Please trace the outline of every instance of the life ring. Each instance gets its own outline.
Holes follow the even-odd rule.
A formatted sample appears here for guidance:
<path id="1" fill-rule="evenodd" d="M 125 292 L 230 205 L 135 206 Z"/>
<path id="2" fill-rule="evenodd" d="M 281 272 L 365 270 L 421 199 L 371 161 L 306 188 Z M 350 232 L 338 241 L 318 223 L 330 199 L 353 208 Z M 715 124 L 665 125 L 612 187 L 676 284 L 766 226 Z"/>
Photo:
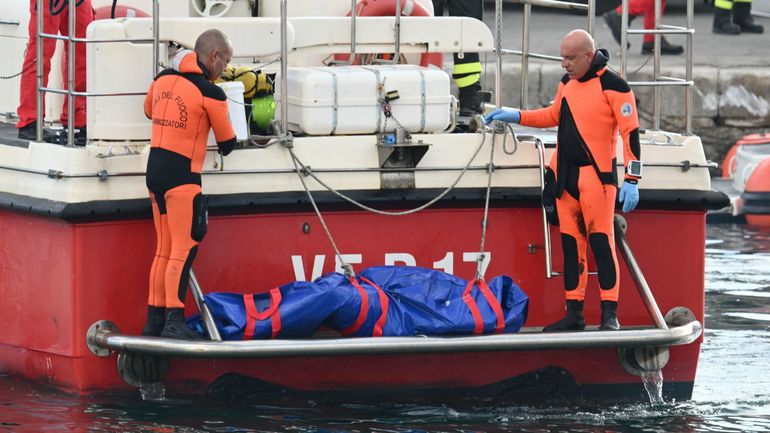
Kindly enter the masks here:
<path id="1" fill-rule="evenodd" d="M 363 0 L 356 4 L 356 15 L 361 17 L 372 16 L 395 16 L 396 12 L 396 0 Z M 401 4 L 401 12 L 402 16 L 433 16 L 433 14 L 421 4 L 414 0 L 400 0 Z M 433 65 L 439 68 L 443 68 L 443 53 L 431 53 L 427 52 L 421 54 L 420 66 L 426 67 Z M 350 54 L 335 54 L 333 58 L 337 61 L 347 61 Z M 350 11 L 346 16 L 351 16 Z M 356 60 L 353 64 L 357 64 Z"/>
<path id="2" fill-rule="evenodd" d="M 729 150 L 723 159 L 722 168 L 722 177 L 728 179 L 733 177 L 735 173 L 735 158 L 738 148 L 744 145 L 765 144 L 770 144 L 770 133 L 762 134 L 756 133 L 747 135 L 738 140 Z"/>
<path id="3" fill-rule="evenodd" d="M 120 5 L 116 5 L 115 10 L 115 18 L 134 17 L 149 17 L 149 15 L 140 9 L 130 6 Z M 94 9 L 94 20 L 108 19 L 112 18 L 112 6 L 103 6 Z"/>

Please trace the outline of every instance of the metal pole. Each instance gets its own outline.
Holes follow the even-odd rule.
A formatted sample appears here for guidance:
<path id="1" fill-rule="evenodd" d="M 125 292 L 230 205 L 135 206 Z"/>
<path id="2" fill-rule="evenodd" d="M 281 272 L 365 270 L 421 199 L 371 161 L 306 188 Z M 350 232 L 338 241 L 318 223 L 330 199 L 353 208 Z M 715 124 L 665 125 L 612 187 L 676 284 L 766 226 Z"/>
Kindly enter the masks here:
<path id="1" fill-rule="evenodd" d="M 588 21 L 587 25 L 588 29 L 587 30 L 589 34 L 594 35 L 595 10 L 595 0 L 588 0 L 587 7 L 588 5 L 587 15 Z"/>
<path id="2" fill-rule="evenodd" d="M 37 0 L 36 29 L 36 85 L 37 89 L 36 94 L 36 141 L 40 142 L 43 141 L 44 107 L 44 92 L 41 90 L 44 86 L 43 81 L 43 38 L 40 33 L 44 33 L 43 15 L 45 12 L 43 4 L 43 0 Z"/>
<path id="3" fill-rule="evenodd" d="M 546 214 L 545 208 L 541 206 L 541 210 L 544 236 L 544 250 L 545 256 L 546 278 L 553 278 L 551 251 L 550 226 Z M 542 195 L 544 188 L 545 181 L 544 177 L 545 165 L 545 156 L 544 143 L 539 138 L 535 138 L 535 143 L 538 154 L 538 158 L 540 169 L 539 177 L 540 181 L 540 190 Z"/>
<path id="4" fill-rule="evenodd" d="M 67 144 L 71 146 L 75 145 L 74 136 L 74 120 L 75 116 L 74 103 L 75 72 L 76 54 L 75 43 L 73 39 L 76 35 L 76 3 L 74 0 L 69 2 L 68 9 L 68 15 L 69 21 L 68 23 L 69 29 L 67 45 L 68 49 L 68 56 L 67 60 L 68 68 L 67 81 L 68 85 L 67 104 L 68 115 L 67 128 Z"/>
<path id="5" fill-rule="evenodd" d="M 152 78 L 153 80 L 158 72 L 160 62 L 159 55 L 160 57 L 159 50 L 159 0 L 153 0 L 153 44 L 153 55 Z"/>
<path id="6" fill-rule="evenodd" d="M 503 54 L 502 49 L 502 39 L 501 35 L 502 29 L 502 0 L 496 0 L 495 5 L 495 50 L 497 55 L 496 62 L 495 90 L 496 98 L 496 104 L 497 108 L 501 108 L 503 104 L 502 63 L 502 58 Z"/>
<path id="7" fill-rule="evenodd" d="M 281 0 L 281 21 L 280 25 L 281 35 L 281 99 L 280 103 L 281 113 L 281 128 L 280 135 L 284 135 L 288 133 L 288 114 L 287 89 L 288 83 L 287 76 L 288 72 L 287 61 L 288 52 L 287 7 L 287 0 Z"/>
<path id="8" fill-rule="evenodd" d="M 356 0 L 350 0 L 350 53 L 346 61 L 337 61 L 333 60 L 328 63 L 334 65 L 338 65 L 351 66 L 356 59 L 356 18 L 357 14 L 356 7 Z"/>
<path id="9" fill-rule="evenodd" d="M 544 350 L 634 347 L 654 347 L 689 344 L 701 336 L 702 326 L 697 320 L 683 325 L 668 330 L 654 329 L 629 329 L 618 332 L 587 331 L 583 332 L 526 332 L 488 335 L 443 337 L 439 336 L 327 338 L 283 339 L 211 342 L 123 335 L 112 332 L 108 326 L 102 326 L 86 338 L 90 348 L 99 347 L 121 352 L 149 354 L 176 357 L 205 358 L 249 358 L 395 354 Z"/>
<path id="10" fill-rule="evenodd" d="M 693 87 L 692 85 L 688 85 L 685 90 L 685 113 L 686 117 L 685 122 L 685 131 L 688 135 L 692 134 L 692 109 Z M 693 74 L 692 70 L 693 58 L 693 33 L 688 33 L 686 43 L 686 81 L 691 82 L 693 81 Z M 694 0 L 687 0 L 687 29 L 694 31 Z"/>
<path id="11" fill-rule="evenodd" d="M 401 0 L 396 0 L 396 8 L 395 27 L 394 32 L 395 30 L 395 48 L 396 50 L 390 63 L 393 64 L 397 64 L 400 56 L 400 28 L 401 6 Z"/>
<path id="12" fill-rule="evenodd" d="M 621 39 L 620 43 L 621 47 L 621 61 L 620 74 L 622 79 L 627 79 L 627 52 L 628 36 L 627 32 L 628 28 L 628 18 L 629 0 L 622 0 L 621 27 Z"/>
<path id="13" fill-rule="evenodd" d="M 658 33 L 654 33 L 654 81 L 660 81 L 660 75 L 661 35 Z M 653 124 L 653 130 L 660 130 L 660 114 L 661 92 L 661 86 L 654 86 L 654 105 L 653 109 L 654 113 Z M 661 0 L 655 0 L 654 7 L 655 14 L 654 17 L 654 24 L 657 31 L 660 27 L 661 5 Z"/>
<path id="14" fill-rule="evenodd" d="M 621 252 L 626 262 L 631 275 L 635 282 L 641 298 L 647 310 L 657 327 L 664 330 L 668 329 L 666 322 L 655 300 L 651 290 L 637 262 L 625 237 L 621 222 L 623 219 L 619 215 L 615 215 L 614 222 L 614 230 L 616 243 L 620 246 Z"/>
<path id="15" fill-rule="evenodd" d="M 221 335 L 219 333 L 209 309 L 205 302 L 200 286 L 194 273 L 191 268 L 190 273 L 190 288 L 197 305 L 201 314 L 201 316 L 210 338 L 213 341 L 222 341 Z"/>
<path id="16" fill-rule="evenodd" d="M 521 80 L 520 87 L 520 106 L 522 109 L 526 109 L 528 104 L 528 96 L 527 91 L 529 52 L 530 48 L 529 45 L 529 29 L 532 7 L 530 3 L 525 3 L 523 9 L 522 40 Z"/>

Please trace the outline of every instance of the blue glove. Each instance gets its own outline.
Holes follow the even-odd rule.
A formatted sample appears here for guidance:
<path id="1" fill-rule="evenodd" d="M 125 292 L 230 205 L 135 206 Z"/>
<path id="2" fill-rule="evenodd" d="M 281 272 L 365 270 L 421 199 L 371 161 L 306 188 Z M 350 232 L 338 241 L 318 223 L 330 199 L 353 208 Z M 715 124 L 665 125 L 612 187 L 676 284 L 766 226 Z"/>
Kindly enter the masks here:
<path id="1" fill-rule="evenodd" d="M 517 109 L 508 109 L 498 108 L 492 112 L 487 115 L 484 119 L 485 124 L 489 124 L 491 121 L 496 120 L 504 121 L 510 123 L 520 123 L 520 111 Z"/>
<path id="2" fill-rule="evenodd" d="M 638 186 L 634 184 L 627 181 L 624 181 L 620 190 L 619 197 L 619 202 L 623 203 L 623 207 L 622 209 L 624 213 L 628 213 L 634 210 L 637 205 L 639 201 L 639 197 Z"/>

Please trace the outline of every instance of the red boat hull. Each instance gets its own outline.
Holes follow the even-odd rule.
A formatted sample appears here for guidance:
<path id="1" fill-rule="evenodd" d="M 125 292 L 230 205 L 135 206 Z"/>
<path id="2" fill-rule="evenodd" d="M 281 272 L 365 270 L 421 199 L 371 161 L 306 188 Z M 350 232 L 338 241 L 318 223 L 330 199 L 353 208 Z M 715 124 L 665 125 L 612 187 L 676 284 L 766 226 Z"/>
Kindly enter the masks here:
<path id="1" fill-rule="evenodd" d="M 144 322 L 148 275 L 155 244 L 152 222 L 146 219 L 77 223 L 0 209 L 0 292 L 6 302 L 0 303 L 0 370 L 80 392 L 128 388 L 117 373 L 115 355 L 102 359 L 91 354 L 85 344 L 86 331 L 92 323 L 104 319 L 114 322 L 123 334 L 138 334 Z M 565 370 L 580 387 L 629 385 L 642 390 L 640 378 L 623 370 L 615 349 L 277 358 L 246 360 L 173 359 L 167 381 L 171 387 L 198 392 L 225 374 L 233 372 L 290 389 L 308 391 L 437 388 L 475 388 L 498 383 L 553 365 Z M 334 271 L 334 256 L 328 240 L 313 213 L 284 213 L 214 216 L 193 268 L 204 291 L 260 292 L 305 276 Z M 434 209 L 397 219 L 352 211 L 327 212 L 324 216 L 343 254 L 361 255 L 354 268 L 384 264 L 388 259 L 413 257 L 417 266 L 440 268 L 469 279 L 475 272 L 473 253 L 479 250 L 482 212 L 478 209 Z M 688 307 L 702 323 L 704 312 L 704 267 L 705 211 L 639 211 L 627 216 L 629 227 L 627 238 L 663 313 L 678 305 Z M 561 278 L 545 279 L 542 226 L 538 209 L 514 207 L 491 209 L 485 250 L 492 252 L 486 278 L 501 274 L 511 275 L 530 297 L 528 327 L 543 326 L 563 316 L 564 298 Z M 688 398 L 695 377 L 701 339 L 691 344 L 671 348 L 670 360 L 663 372 L 665 385 L 678 387 L 677 397 Z M 652 324 L 625 265 L 621 259 L 621 300 L 618 315 L 623 326 Z M 598 285 L 592 276 L 589 283 L 585 314 L 588 325 L 599 322 Z M 555 241 L 553 255 L 556 270 L 561 269 L 561 248 Z M 559 240 L 558 231 L 552 228 L 552 239 Z"/>

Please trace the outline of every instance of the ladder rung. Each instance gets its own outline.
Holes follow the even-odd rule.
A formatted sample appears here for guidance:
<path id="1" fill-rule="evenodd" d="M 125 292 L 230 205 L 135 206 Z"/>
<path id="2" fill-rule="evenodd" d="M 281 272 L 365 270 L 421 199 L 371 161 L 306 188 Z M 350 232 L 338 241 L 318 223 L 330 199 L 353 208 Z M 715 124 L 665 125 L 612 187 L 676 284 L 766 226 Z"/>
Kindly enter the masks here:
<path id="1" fill-rule="evenodd" d="M 678 28 L 674 28 L 670 29 L 666 28 L 661 28 L 659 29 L 639 29 L 627 30 L 628 34 L 673 34 L 694 34 L 694 29 Z"/>
<path id="2" fill-rule="evenodd" d="M 527 56 L 529 58 L 533 58 L 545 60 L 551 60 L 560 62 L 562 61 L 562 57 L 533 53 L 528 53 Z M 519 50 L 501 49 L 501 54 L 515 55 L 522 56 L 523 52 Z"/>
<path id="3" fill-rule="evenodd" d="M 663 80 L 659 81 L 630 81 L 627 83 L 631 86 L 640 86 L 642 87 L 647 86 L 652 87 L 657 86 L 662 87 L 685 86 L 694 86 L 694 81 L 670 81 Z"/>

